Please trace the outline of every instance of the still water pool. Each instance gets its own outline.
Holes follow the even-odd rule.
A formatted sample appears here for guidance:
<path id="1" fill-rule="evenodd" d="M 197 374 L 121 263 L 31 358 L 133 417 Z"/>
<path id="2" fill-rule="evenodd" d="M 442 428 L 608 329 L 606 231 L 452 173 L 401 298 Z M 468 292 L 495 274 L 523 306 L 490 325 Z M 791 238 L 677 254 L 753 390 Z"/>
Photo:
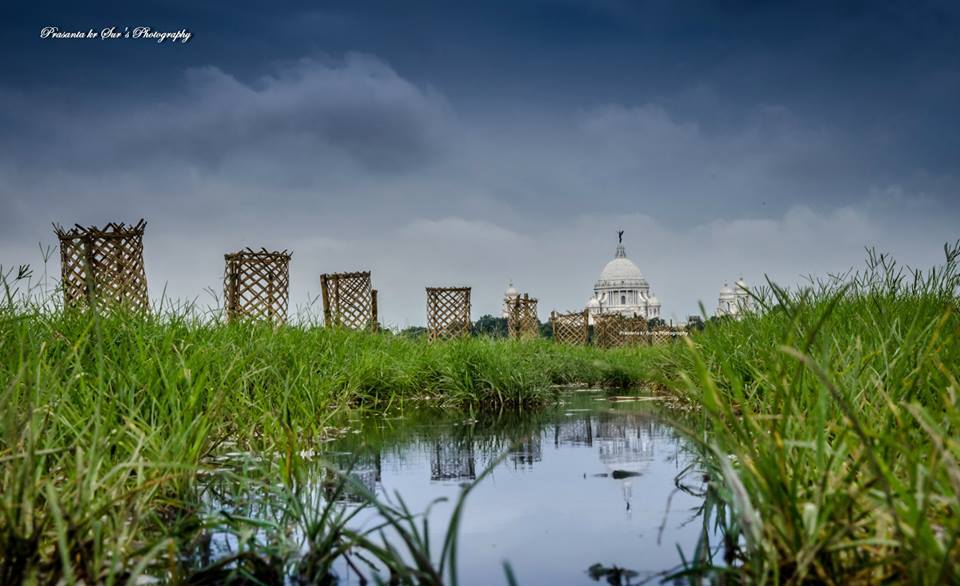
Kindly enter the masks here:
<path id="1" fill-rule="evenodd" d="M 352 433 L 330 444 L 322 458 L 350 470 L 353 477 L 381 498 L 401 496 L 412 511 L 423 512 L 438 498 L 448 498 L 430 509 L 431 535 L 438 551 L 455 502 L 466 484 L 472 482 L 489 467 L 494 468 L 468 496 L 459 533 L 458 573 L 462 584 L 505 584 L 504 562 L 509 562 L 520 584 L 591 584 L 587 569 L 596 563 L 637 571 L 636 581 L 680 568 L 684 556 L 689 560 L 706 525 L 703 513 L 703 479 L 690 444 L 659 415 L 650 401 L 613 399 L 598 391 L 566 393 L 560 405 L 543 411 L 481 418 L 449 418 L 422 410 L 399 418 L 377 418 L 354 422 Z M 351 525 L 368 528 L 378 521 L 374 510 L 362 510 Z M 345 584 L 360 581 L 342 560 L 335 570 Z M 362 499 L 348 494 L 340 497 L 342 507 L 357 507 Z M 222 535 L 210 545 L 227 551 L 236 545 Z M 315 490 L 322 493 L 326 484 L 318 477 Z"/>

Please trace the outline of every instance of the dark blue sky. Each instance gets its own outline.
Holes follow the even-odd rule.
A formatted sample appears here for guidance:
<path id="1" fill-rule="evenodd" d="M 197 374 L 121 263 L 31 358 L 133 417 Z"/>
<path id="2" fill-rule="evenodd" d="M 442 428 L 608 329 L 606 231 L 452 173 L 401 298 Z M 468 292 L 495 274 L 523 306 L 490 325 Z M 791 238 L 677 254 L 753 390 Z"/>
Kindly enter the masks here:
<path id="1" fill-rule="evenodd" d="M 863 246 L 878 245 L 917 265 L 933 263 L 944 240 L 960 237 L 960 4 L 953 2 L 600 2 L 516 1 L 475 3 L 441 2 L 165 3 L 39 2 L 5 7 L 0 29 L 0 263 L 27 262 L 37 240 L 49 240 L 49 221 L 96 223 L 147 216 L 154 241 L 147 264 L 178 296 L 193 297 L 203 286 L 216 286 L 221 252 L 247 244 L 298 248 L 294 287 L 315 291 L 315 272 L 372 265 L 395 290 L 384 311 L 395 323 L 420 322 L 424 282 L 471 282 L 479 289 L 478 311 L 492 311 L 508 277 L 561 310 L 580 306 L 613 247 L 616 228 L 625 228 L 628 250 L 647 275 L 668 312 L 681 318 L 742 271 L 755 283 L 766 274 L 793 283 L 803 274 L 839 270 L 861 259 Z M 143 26 L 194 33 L 185 46 L 144 41 L 40 39 L 44 25 L 76 30 Z M 175 266 L 184 250 L 203 251 L 190 271 Z"/>

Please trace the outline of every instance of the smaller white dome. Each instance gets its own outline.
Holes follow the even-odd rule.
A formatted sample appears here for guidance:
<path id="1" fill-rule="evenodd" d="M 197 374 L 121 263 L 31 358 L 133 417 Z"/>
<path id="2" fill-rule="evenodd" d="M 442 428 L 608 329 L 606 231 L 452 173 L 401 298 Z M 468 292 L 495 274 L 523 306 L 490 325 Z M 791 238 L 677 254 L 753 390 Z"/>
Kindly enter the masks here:
<path id="1" fill-rule="evenodd" d="M 512 281 L 505 292 L 505 297 L 518 297 L 519 293 L 517 289 L 513 287 Z"/>
<path id="2" fill-rule="evenodd" d="M 589 309 L 599 309 L 600 307 L 600 303 L 596 297 L 593 297 L 587 302 L 586 307 Z"/>
<path id="3" fill-rule="evenodd" d="M 745 294 L 749 289 L 748 284 L 744 281 L 742 275 L 735 283 L 737 294 Z"/>
<path id="4" fill-rule="evenodd" d="M 652 295 L 647 299 L 648 305 L 655 306 L 660 306 L 659 301 L 656 296 Z"/>
<path id="5" fill-rule="evenodd" d="M 734 290 L 725 282 L 723 286 L 720 290 L 720 298 L 734 298 L 735 294 Z"/>

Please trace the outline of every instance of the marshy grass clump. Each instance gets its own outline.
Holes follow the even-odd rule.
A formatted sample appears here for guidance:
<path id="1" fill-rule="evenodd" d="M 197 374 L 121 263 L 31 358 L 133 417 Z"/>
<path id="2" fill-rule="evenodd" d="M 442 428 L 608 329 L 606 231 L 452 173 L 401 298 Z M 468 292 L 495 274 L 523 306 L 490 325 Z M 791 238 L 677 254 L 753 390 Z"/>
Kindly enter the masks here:
<path id="1" fill-rule="evenodd" d="M 768 294 L 757 297 L 763 310 L 738 321 L 726 320 L 708 325 L 690 344 L 656 356 L 661 383 L 700 411 L 687 422 L 690 434 L 700 441 L 713 475 L 712 489 L 733 513 L 724 517 L 727 577 L 749 582 L 883 583 L 887 582 L 956 583 L 960 558 L 960 404 L 960 309 L 958 305 L 960 244 L 945 247 L 945 264 L 926 273 L 901 269 L 889 256 L 870 253 L 865 270 L 811 283 L 809 287 L 789 292 L 772 284 Z"/>

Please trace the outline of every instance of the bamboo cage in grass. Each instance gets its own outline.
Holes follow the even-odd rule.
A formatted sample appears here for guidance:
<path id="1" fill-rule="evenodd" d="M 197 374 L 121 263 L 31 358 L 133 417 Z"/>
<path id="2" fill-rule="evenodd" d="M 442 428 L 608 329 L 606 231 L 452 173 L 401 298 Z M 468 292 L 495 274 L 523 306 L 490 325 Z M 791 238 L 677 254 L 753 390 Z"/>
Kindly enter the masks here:
<path id="1" fill-rule="evenodd" d="M 69 308 L 87 307 L 97 305 L 112 307 L 123 307 L 135 311 L 144 312 L 149 309 L 149 303 L 143 257 L 143 239 L 146 223 L 142 218 L 137 224 L 109 223 L 104 228 L 76 226 L 67 230 L 54 223 L 54 230 L 59 240 L 61 255 L 61 277 L 65 306 Z"/>
<path id="2" fill-rule="evenodd" d="M 620 334 L 623 339 L 623 345 L 650 345 L 650 334 L 648 330 L 648 323 L 646 319 L 640 316 L 624 318 L 622 328 Z"/>
<path id="3" fill-rule="evenodd" d="M 431 341 L 443 339 L 451 339 L 470 335 L 471 325 L 470 315 L 471 309 L 471 287 L 427 287 L 426 291 L 427 299 L 427 317 L 428 339 Z"/>
<path id="4" fill-rule="evenodd" d="M 641 317 L 626 317 L 619 314 L 600 314 L 594 316 L 594 339 L 597 346 L 606 348 L 623 346 L 644 344 L 648 342 L 647 321 Z"/>
<path id="5" fill-rule="evenodd" d="M 508 302 L 508 337 L 515 339 L 531 339 L 538 338 L 540 334 L 539 327 L 540 326 L 537 314 L 537 308 L 538 300 L 525 293 L 521 296 L 519 295 Z"/>
<path id="6" fill-rule="evenodd" d="M 561 313 L 551 312 L 551 323 L 554 341 L 555 340 L 559 343 L 578 345 L 587 345 L 589 337 L 589 325 L 588 310 L 577 312 Z"/>
<path id="7" fill-rule="evenodd" d="M 374 331 L 378 330 L 378 308 L 377 291 L 372 288 L 370 271 L 364 272 L 321 274 L 321 289 L 325 323 L 328 327 L 337 326 L 357 330 L 370 329 Z"/>
<path id="8" fill-rule="evenodd" d="M 225 264 L 224 292 L 226 316 L 229 323 L 241 319 L 266 320 L 279 325 L 285 322 L 288 308 L 289 264 L 292 254 L 288 251 L 272 252 L 262 248 L 258 251 L 247 248 L 239 252 L 224 254 Z"/>

